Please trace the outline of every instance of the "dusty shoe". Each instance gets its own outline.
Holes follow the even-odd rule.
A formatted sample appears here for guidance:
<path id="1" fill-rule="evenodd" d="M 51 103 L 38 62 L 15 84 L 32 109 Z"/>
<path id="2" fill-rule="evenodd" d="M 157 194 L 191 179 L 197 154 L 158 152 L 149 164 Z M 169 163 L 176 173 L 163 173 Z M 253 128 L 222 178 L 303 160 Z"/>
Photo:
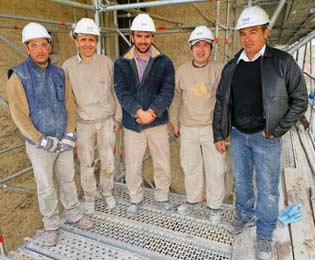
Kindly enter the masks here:
<path id="1" fill-rule="evenodd" d="M 177 209 L 177 213 L 178 213 L 182 215 L 186 215 L 191 214 L 193 209 L 195 208 L 199 208 L 201 207 L 201 203 L 197 202 L 198 203 L 193 203 L 185 202 L 184 204 L 180 205 Z"/>
<path id="2" fill-rule="evenodd" d="M 93 215 L 95 212 L 95 202 L 93 201 L 84 201 L 82 204 L 82 211 L 84 215 Z"/>
<path id="3" fill-rule="evenodd" d="M 81 229 L 86 230 L 90 229 L 93 225 L 93 222 L 91 221 L 86 217 L 82 217 L 79 221 L 75 222 L 74 224 Z"/>
<path id="4" fill-rule="evenodd" d="M 173 211 L 173 207 L 172 204 L 171 204 L 167 201 L 157 201 L 157 204 L 156 204 L 159 209 L 167 213 L 171 213 Z"/>
<path id="5" fill-rule="evenodd" d="M 221 222 L 221 214 L 220 216 L 221 210 L 219 209 L 215 209 L 209 208 L 209 220 L 211 224 L 216 225 L 220 224 Z"/>
<path id="6" fill-rule="evenodd" d="M 109 197 L 104 197 L 105 203 L 106 201 L 107 207 L 108 209 L 112 209 L 116 207 L 116 201 L 114 197 L 115 196 L 107 196 Z"/>
<path id="7" fill-rule="evenodd" d="M 140 207 L 140 203 L 131 203 L 128 207 L 126 211 L 126 212 L 128 216 L 132 216 L 137 215 L 135 214 L 139 211 Z"/>
<path id="8" fill-rule="evenodd" d="M 272 258 L 272 242 L 269 240 L 257 239 L 256 250 L 256 259 L 259 260 L 268 260 Z"/>
<path id="9" fill-rule="evenodd" d="M 45 244 L 48 246 L 55 246 L 58 242 L 58 231 L 56 230 L 47 230 L 44 232 L 44 236 Z"/>
<path id="10" fill-rule="evenodd" d="M 230 224 L 227 228 L 227 229 L 232 235 L 236 235 L 241 233 L 242 232 L 247 228 L 255 226 L 255 219 L 253 216 L 253 218 L 247 221 L 243 220 L 239 218 L 236 218 L 233 223 Z"/>

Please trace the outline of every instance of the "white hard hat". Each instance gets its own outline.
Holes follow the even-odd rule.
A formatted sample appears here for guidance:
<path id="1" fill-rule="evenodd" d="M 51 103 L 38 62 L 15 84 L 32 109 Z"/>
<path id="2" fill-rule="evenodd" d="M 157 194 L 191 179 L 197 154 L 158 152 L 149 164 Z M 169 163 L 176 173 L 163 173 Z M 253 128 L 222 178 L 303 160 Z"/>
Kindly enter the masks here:
<path id="1" fill-rule="evenodd" d="M 89 18 L 81 18 L 76 24 L 73 32 L 75 33 L 73 34 L 90 34 L 98 36 L 100 36 L 100 30 L 99 28 L 93 20 Z"/>
<path id="2" fill-rule="evenodd" d="M 151 17 L 147 14 L 138 14 L 134 19 L 132 22 L 131 28 L 131 31 L 137 31 L 152 32 L 156 32 L 155 26 L 153 21 Z"/>
<path id="3" fill-rule="evenodd" d="M 24 27 L 22 31 L 22 42 L 25 43 L 33 39 L 44 38 L 48 39 L 50 42 L 51 38 L 51 37 L 45 27 L 38 23 L 30 22 L 32 23 L 29 23 L 25 26 Z"/>
<path id="4" fill-rule="evenodd" d="M 242 12 L 237 22 L 236 30 L 240 30 L 240 29 L 254 26 L 267 24 L 270 22 L 268 14 L 259 6 L 252 6 L 245 8 Z"/>
<path id="5" fill-rule="evenodd" d="M 211 43 L 214 41 L 214 37 L 210 29 L 206 26 L 199 26 L 195 28 L 190 35 L 189 39 L 188 41 L 191 47 L 197 43 L 198 42 L 202 40 L 204 40 L 210 43 Z"/>

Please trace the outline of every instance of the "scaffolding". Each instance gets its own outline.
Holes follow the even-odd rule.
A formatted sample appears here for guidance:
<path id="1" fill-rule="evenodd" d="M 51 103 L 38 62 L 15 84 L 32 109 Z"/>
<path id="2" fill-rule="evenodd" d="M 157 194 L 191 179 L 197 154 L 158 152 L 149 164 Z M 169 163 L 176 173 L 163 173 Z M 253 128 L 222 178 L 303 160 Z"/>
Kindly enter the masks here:
<path id="1" fill-rule="evenodd" d="M 218 60 L 218 46 L 223 43 L 223 60 L 225 64 L 230 58 L 229 53 L 234 52 L 235 47 L 229 37 L 234 31 L 233 23 L 231 17 L 234 17 L 237 8 L 242 7 L 246 4 L 251 5 L 260 3 L 260 1 L 251 1 L 238 5 L 231 0 L 224 1 L 224 10 L 222 10 L 222 6 L 223 1 L 217 0 L 212 1 L 206 0 L 166 0 L 145 2 L 130 4 L 112 4 L 107 1 L 93 0 L 93 5 L 89 5 L 67 0 L 50 0 L 48 1 L 63 5 L 86 10 L 93 13 L 95 21 L 101 29 L 102 36 L 115 35 L 114 48 L 115 56 L 118 57 L 120 52 L 119 47 L 119 37 L 125 41 L 130 47 L 131 43 L 128 38 L 129 32 L 129 28 L 119 28 L 119 19 L 125 15 L 118 15 L 118 11 L 129 11 L 125 17 L 130 18 L 130 14 L 135 14 L 142 13 L 141 8 L 149 8 L 172 5 L 183 4 L 193 4 L 202 17 L 202 10 L 198 9 L 197 3 L 209 2 L 216 10 L 215 22 L 211 21 L 207 16 L 203 17 L 206 23 L 215 33 L 215 43 L 212 57 L 215 61 Z M 311 32 L 289 45 L 284 47 L 285 50 L 294 56 L 301 67 L 306 79 L 309 93 L 309 109 L 306 115 L 309 120 L 310 124 L 309 128 L 307 132 L 315 150 L 315 119 L 314 115 L 315 111 L 315 80 L 313 68 L 314 63 L 313 51 L 315 32 Z M 33 21 L 48 24 L 48 31 L 59 33 L 68 33 L 71 28 L 76 21 L 76 15 L 72 21 L 60 21 L 48 19 L 41 19 L 33 17 L 27 17 L 0 13 L 0 18 L 24 21 Z M 199 24 L 184 24 L 171 18 L 157 15 L 151 15 L 154 19 L 172 24 L 169 26 L 164 26 L 158 27 L 157 34 L 167 34 L 190 32 Z M 9 185 L 8 182 L 32 170 L 30 166 L 10 174 L 6 177 L 0 180 L 0 189 L 9 189 L 17 191 L 34 193 L 36 191 L 31 189 Z M 277 20 L 283 11 L 288 9 L 287 0 L 277 1 L 270 23 L 270 28 L 274 27 Z M 6 44 L 18 54 L 22 56 L 26 56 L 23 51 L 6 37 L 0 34 L 0 40 Z M 102 16 L 108 12 L 113 12 L 113 27 L 105 27 L 102 23 Z M 116 181 L 122 181 L 125 174 L 123 167 L 116 167 Z M 24 146 L 24 144 L 18 144 L 11 147 L 1 149 L 0 154 L 5 154 Z M 98 53 L 105 53 L 104 41 L 99 41 L 97 49 Z M 0 96 L 0 105 L 9 112 L 7 102 Z M 122 166 L 123 156 L 121 146 L 117 155 Z M 0 28 L 11 29 L 10 25 L 1 24 Z M 224 35 L 223 40 L 219 40 L 220 32 Z M 13 30 L 20 30 L 20 27 L 14 27 Z M 174 141 L 174 137 L 170 136 L 170 141 Z M 150 159 L 150 156 L 146 155 L 145 160 Z M 223 19 L 222 13 L 226 13 Z M 224 24 L 222 22 L 225 17 Z M 263 3 L 268 1 L 261 1 Z"/>

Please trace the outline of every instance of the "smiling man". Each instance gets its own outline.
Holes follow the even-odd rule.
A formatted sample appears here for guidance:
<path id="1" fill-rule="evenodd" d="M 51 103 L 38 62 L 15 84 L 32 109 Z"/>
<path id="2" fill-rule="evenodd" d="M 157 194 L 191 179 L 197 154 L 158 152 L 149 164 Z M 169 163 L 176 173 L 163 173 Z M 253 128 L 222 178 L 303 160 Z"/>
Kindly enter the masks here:
<path id="1" fill-rule="evenodd" d="M 210 61 L 214 38 L 210 29 L 205 26 L 199 26 L 194 29 L 190 36 L 189 41 L 193 59 L 180 66 L 176 72 L 176 86 L 174 98 L 170 110 L 170 118 L 175 136 L 180 136 L 180 157 L 181 163 L 185 176 L 186 202 L 177 208 L 179 214 L 190 214 L 194 208 L 200 207 L 203 195 L 204 187 L 206 191 L 207 204 L 209 208 L 209 221 L 213 224 L 220 224 L 220 208 L 222 204 L 224 196 L 224 182 L 225 164 L 224 155 L 219 153 L 215 148 L 213 143 L 212 122 L 215 103 L 215 95 L 220 79 L 223 65 Z"/>
<path id="2" fill-rule="evenodd" d="M 73 179 L 75 174 L 74 165 L 73 150 L 75 143 L 75 125 L 74 102 L 70 84 L 65 78 L 64 71 L 50 63 L 49 56 L 51 52 L 51 37 L 44 26 L 37 23 L 29 23 L 22 30 L 22 41 L 29 56 L 27 60 L 9 70 L 8 75 L 7 91 L 11 114 L 14 121 L 25 139 L 26 150 L 31 162 L 37 187 L 39 208 L 42 215 L 45 229 L 44 238 L 47 246 L 55 246 L 58 241 L 58 230 L 60 226 L 60 220 L 58 208 L 57 192 L 54 186 L 54 174 L 57 180 L 59 191 L 59 197 L 64 209 L 64 214 L 67 221 L 74 223 L 80 227 L 86 229 L 90 228 L 93 224 L 86 218 L 81 216 L 80 205 L 75 184 Z"/>
<path id="3" fill-rule="evenodd" d="M 241 233 L 245 228 L 256 225 L 257 242 L 256 251 L 256 258 L 262 260 L 272 258 L 272 248 L 271 243 L 278 216 L 280 164 L 282 145 L 281 137 L 300 119 L 307 107 L 307 92 L 303 74 L 291 55 L 267 45 L 266 40 L 270 33 L 268 26 L 269 18 L 266 12 L 258 6 L 253 6 L 244 9 L 238 20 L 236 28 L 239 32 L 242 49 L 223 69 L 221 80 L 217 92 L 217 99 L 214 114 L 213 128 L 215 145 L 218 151 L 222 153 L 226 150 L 226 139 L 231 134 L 231 153 L 232 169 L 235 179 L 236 203 L 237 218 L 229 227 L 229 231 L 235 235 Z M 257 200 L 255 200 L 253 171 L 255 167 L 256 175 Z"/>
<path id="4" fill-rule="evenodd" d="M 160 52 L 153 44 L 153 38 L 155 30 L 155 26 L 153 21 L 148 14 L 139 14 L 134 19 L 131 26 L 131 37 L 133 45 L 127 52 L 115 62 L 114 72 L 115 90 L 123 111 L 124 142 L 126 157 L 126 181 L 130 196 L 131 202 L 127 210 L 128 215 L 135 215 L 140 208 L 140 204 L 143 199 L 143 192 L 141 187 L 142 179 L 142 167 L 144 154 L 148 143 L 151 155 L 153 160 L 155 189 L 155 197 L 158 207 L 167 212 L 172 212 L 172 206 L 168 201 L 169 188 L 171 183 L 170 166 L 170 155 L 167 126 L 168 118 L 168 108 L 173 98 L 175 81 L 174 78 L 174 68 L 171 60 L 165 55 Z"/>
<path id="5" fill-rule="evenodd" d="M 92 19 L 86 18 L 82 18 L 76 25 L 73 32 L 74 41 L 78 51 L 77 55 L 65 61 L 63 66 L 65 73 L 71 84 L 75 99 L 77 119 L 77 139 L 78 157 L 80 161 L 81 179 L 81 183 L 84 193 L 84 201 L 83 205 L 84 213 L 88 215 L 93 214 L 95 210 L 96 180 L 94 173 L 94 163 L 95 157 L 94 150 L 96 144 L 100 160 L 100 192 L 106 203 L 108 208 L 114 208 L 117 202 L 113 196 L 114 176 L 114 151 L 116 135 L 120 128 L 121 114 L 121 108 L 116 98 L 113 86 L 113 62 L 106 56 L 96 54 L 96 49 L 100 34 L 99 28 Z"/>

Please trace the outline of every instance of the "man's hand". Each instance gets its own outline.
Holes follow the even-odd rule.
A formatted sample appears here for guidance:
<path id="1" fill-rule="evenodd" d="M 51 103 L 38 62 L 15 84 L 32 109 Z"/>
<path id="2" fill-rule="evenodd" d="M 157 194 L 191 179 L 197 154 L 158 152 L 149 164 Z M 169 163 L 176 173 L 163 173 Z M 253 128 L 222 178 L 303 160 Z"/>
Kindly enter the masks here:
<path id="1" fill-rule="evenodd" d="M 53 153 L 58 152 L 57 149 L 58 144 L 59 142 L 58 138 L 49 136 L 46 136 L 42 135 L 37 145 L 37 148 L 45 150 Z"/>
<path id="2" fill-rule="evenodd" d="M 176 137 L 179 137 L 180 133 L 180 127 L 181 126 L 177 125 L 173 127 L 173 132 Z"/>
<path id="3" fill-rule="evenodd" d="M 70 132 L 66 132 L 63 137 L 61 141 L 58 143 L 57 148 L 57 152 L 61 152 L 66 151 L 73 150 L 75 146 L 76 139 L 76 135 L 74 133 Z"/>
<path id="4" fill-rule="evenodd" d="M 267 138 L 273 139 L 275 137 L 272 133 L 268 138 L 267 136 L 265 130 L 262 130 L 261 133 L 265 138 Z"/>
<path id="5" fill-rule="evenodd" d="M 217 141 L 219 142 L 215 142 L 215 146 L 218 152 L 223 153 L 226 151 L 227 145 L 225 142 L 226 141 Z"/>
<path id="6" fill-rule="evenodd" d="M 139 109 L 136 114 L 137 117 L 136 122 L 139 124 L 149 124 L 153 122 L 157 116 L 156 115 L 153 110 L 150 109 L 146 111 L 142 110 L 144 109 Z"/>
<path id="7" fill-rule="evenodd" d="M 121 123 L 120 122 L 115 120 L 114 125 L 114 133 L 118 133 L 121 127 Z"/>

